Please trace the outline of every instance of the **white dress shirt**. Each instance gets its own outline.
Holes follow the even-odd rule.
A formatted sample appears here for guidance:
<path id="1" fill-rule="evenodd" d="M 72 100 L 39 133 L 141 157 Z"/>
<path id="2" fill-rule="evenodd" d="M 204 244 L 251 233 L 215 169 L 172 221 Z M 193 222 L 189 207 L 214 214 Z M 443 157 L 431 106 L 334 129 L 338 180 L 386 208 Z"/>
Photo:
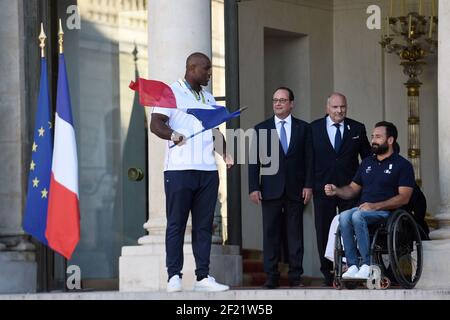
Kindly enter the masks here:
<path id="1" fill-rule="evenodd" d="M 334 149 L 335 137 L 336 132 L 337 128 L 333 125 L 336 124 L 331 120 L 330 116 L 327 116 L 326 121 L 327 132 L 331 143 Z M 344 121 L 345 121 L 344 119 L 341 123 L 340 121 L 340 126 L 339 128 L 341 136 L 343 139 L 344 127 Z"/>
<path id="2" fill-rule="evenodd" d="M 291 135 L 292 119 L 291 115 L 290 115 L 284 119 L 282 119 L 278 118 L 275 114 L 274 118 L 275 122 L 275 126 L 278 134 L 278 137 L 280 137 L 281 127 L 281 121 L 285 121 L 284 127 L 286 132 L 287 143 L 288 147 L 289 147 Z"/>

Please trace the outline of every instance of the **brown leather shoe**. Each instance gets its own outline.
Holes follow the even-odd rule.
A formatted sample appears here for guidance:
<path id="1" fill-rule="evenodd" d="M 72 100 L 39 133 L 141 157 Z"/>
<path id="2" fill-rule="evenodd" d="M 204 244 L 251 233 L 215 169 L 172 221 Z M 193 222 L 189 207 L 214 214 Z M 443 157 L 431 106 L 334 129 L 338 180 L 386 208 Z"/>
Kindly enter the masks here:
<path id="1" fill-rule="evenodd" d="M 265 289 L 274 289 L 278 287 L 279 287 L 279 281 L 275 279 L 269 278 L 268 278 L 264 284 L 263 287 Z"/>
<path id="2" fill-rule="evenodd" d="M 301 278 L 300 279 L 294 280 L 290 280 L 289 282 L 289 286 L 292 287 L 305 287 L 305 286 Z"/>

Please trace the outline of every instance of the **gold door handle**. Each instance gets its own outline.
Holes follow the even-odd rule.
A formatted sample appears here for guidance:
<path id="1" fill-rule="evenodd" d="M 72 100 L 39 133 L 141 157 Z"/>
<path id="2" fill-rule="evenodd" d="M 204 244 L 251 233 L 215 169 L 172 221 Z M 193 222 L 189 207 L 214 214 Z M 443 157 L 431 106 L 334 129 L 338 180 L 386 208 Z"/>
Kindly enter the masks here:
<path id="1" fill-rule="evenodd" d="M 139 168 L 132 167 L 128 169 L 128 179 L 131 181 L 141 181 L 144 177 L 144 173 L 142 169 L 140 168 Z"/>

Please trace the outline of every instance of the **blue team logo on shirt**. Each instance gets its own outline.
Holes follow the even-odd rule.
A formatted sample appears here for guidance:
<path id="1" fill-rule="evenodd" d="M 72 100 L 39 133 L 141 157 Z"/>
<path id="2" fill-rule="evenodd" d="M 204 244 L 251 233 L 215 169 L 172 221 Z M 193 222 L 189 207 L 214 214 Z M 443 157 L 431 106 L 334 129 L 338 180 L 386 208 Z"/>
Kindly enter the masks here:
<path id="1" fill-rule="evenodd" d="M 366 172 L 367 174 L 371 172 L 372 169 L 371 166 L 369 166 L 366 168 Z"/>
<path id="2" fill-rule="evenodd" d="M 390 165 L 389 163 L 389 168 L 385 170 L 384 169 L 384 173 L 389 174 L 391 174 L 391 171 L 393 167 L 392 162 Z"/>

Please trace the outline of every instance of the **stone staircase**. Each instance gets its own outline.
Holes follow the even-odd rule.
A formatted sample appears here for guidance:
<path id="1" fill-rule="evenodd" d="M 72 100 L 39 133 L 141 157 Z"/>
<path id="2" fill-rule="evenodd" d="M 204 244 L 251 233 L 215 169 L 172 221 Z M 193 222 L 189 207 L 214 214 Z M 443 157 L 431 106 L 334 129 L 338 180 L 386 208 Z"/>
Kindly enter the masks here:
<path id="1" fill-rule="evenodd" d="M 263 268 L 263 256 L 262 251 L 249 249 L 242 249 L 241 253 L 243 261 L 243 287 L 255 287 L 257 288 L 262 286 L 266 280 L 266 275 Z M 288 265 L 284 263 L 279 263 L 279 269 L 281 273 L 280 278 L 280 287 L 289 287 L 288 276 Z M 309 277 L 302 277 L 305 286 L 312 287 L 318 287 L 321 285 L 322 279 Z"/>
<path id="2" fill-rule="evenodd" d="M 242 249 L 241 252 L 243 263 L 243 287 L 261 287 L 264 283 L 266 279 L 266 275 L 263 269 L 263 258 L 262 251 L 247 249 Z"/>

